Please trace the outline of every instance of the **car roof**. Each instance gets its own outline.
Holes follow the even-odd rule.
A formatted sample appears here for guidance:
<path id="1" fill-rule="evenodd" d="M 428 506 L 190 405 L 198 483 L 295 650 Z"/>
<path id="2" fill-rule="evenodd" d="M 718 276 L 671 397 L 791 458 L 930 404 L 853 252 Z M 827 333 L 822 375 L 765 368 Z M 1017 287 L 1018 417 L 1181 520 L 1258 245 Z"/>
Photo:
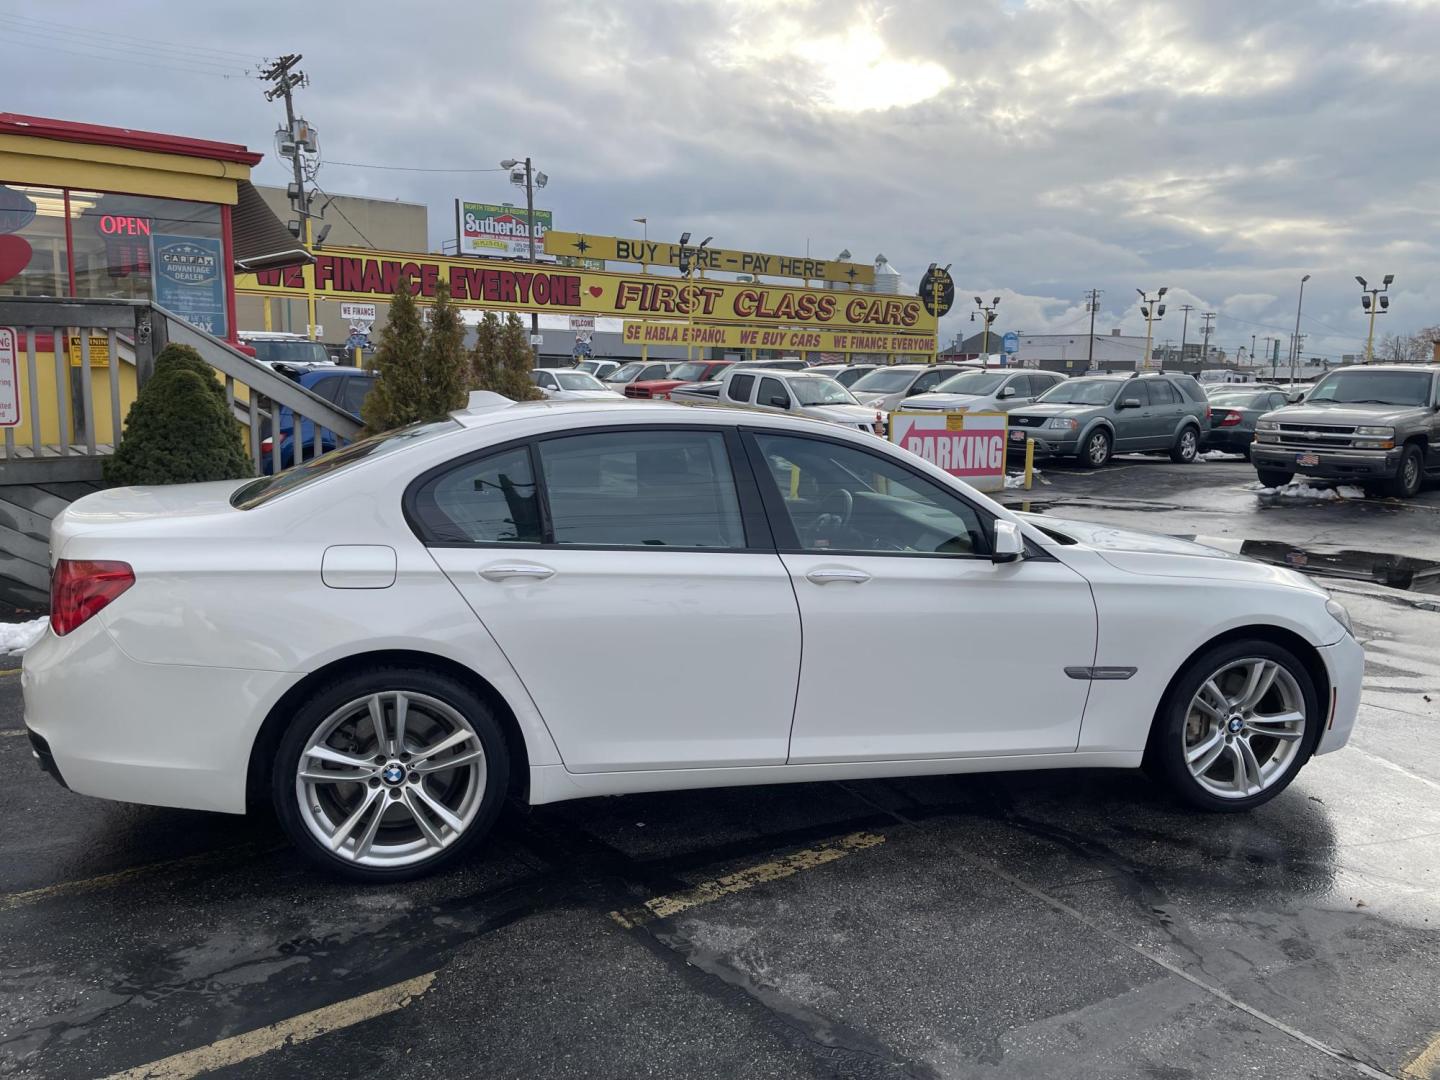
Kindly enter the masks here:
<path id="1" fill-rule="evenodd" d="M 1347 365 L 1339 367 L 1324 374 L 1329 374 L 1335 371 L 1362 370 L 1373 371 L 1408 372 L 1421 371 L 1432 374 L 1440 370 L 1440 366 L 1434 363 L 1412 364 L 1392 364 L 1381 364 Z M 1312 384 L 1296 384 L 1300 385 L 1314 385 Z"/>
<path id="2" fill-rule="evenodd" d="M 786 426 L 783 422 L 821 425 L 819 429 L 829 433 L 844 432 L 844 428 L 823 421 L 716 405 L 683 403 L 625 398 L 573 401 L 546 400 L 517 402 L 488 394 L 489 400 L 479 406 L 453 412 L 449 416 L 465 428 L 476 430 L 537 416 L 578 417 L 592 413 L 608 423 L 693 423 L 703 425 L 752 426 L 769 422 L 771 426 Z"/>

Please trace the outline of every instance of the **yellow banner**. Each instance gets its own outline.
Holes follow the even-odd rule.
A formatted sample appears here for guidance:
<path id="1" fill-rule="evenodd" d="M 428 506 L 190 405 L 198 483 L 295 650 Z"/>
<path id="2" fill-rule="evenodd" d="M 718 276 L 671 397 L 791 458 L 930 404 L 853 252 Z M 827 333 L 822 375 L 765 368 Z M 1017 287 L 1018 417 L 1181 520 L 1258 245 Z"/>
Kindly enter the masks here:
<path id="1" fill-rule="evenodd" d="M 626 344 L 696 346 L 719 348 L 752 348 L 800 352 L 809 351 L 845 353 L 934 354 L 938 339 L 932 334 L 902 334 L 849 331 L 800 330 L 754 327 L 693 325 L 625 320 L 623 327 L 623 340 Z"/>
<path id="2" fill-rule="evenodd" d="M 303 298 L 312 288 L 318 300 L 384 301 L 403 281 L 422 304 L 432 301 L 438 284 L 444 280 L 458 306 L 500 311 L 598 315 L 674 321 L 690 317 L 709 323 L 777 327 L 935 334 L 936 318 L 926 312 L 920 298 L 834 290 L 596 271 L 505 261 L 327 247 L 310 266 L 236 276 L 237 293 Z"/>
<path id="3" fill-rule="evenodd" d="M 776 276 L 861 285 L 874 285 L 874 267 L 866 264 L 705 247 L 701 249 L 692 245 L 686 247 L 695 268 L 764 276 Z M 544 249 L 547 254 L 602 259 L 634 264 L 680 266 L 681 247 L 677 244 L 551 230 L 545 234 Z"/>
<path id="4" fill-rule="evenodd" d="M 91 335 L 89 339 L 90 364 L 94 367 L 108 367 L 110 358 L 109 353 L 108 336 L 99 336 Z M 81 339 L 80 335 L 68 335 L 67 340 L 67 349 L 71 365 L 75 367 L 83 367 L 83 356 Z"/>

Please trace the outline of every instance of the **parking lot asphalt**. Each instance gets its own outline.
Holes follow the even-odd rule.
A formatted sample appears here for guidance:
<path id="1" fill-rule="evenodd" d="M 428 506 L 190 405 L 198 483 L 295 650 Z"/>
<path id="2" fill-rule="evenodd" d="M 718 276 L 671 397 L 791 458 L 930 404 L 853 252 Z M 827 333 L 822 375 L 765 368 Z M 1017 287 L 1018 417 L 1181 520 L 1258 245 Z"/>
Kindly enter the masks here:
<path id="1" fill-rule="evenodd" d="M 1349 748 L 1312 761 L 1287 793 L 1250 815 L 1202 815 L 1178 808 L 1138 774 L 1091 771 L 800 785 L 594 799 L 509 813 L 491 841 L 461 868 L 415 885 L 363 889 L 315 873 L 286 847 L 273 821 L 110 804 L 67 793 L 35 767 L 22 734 L 18 678 L 0 678 L 0 1076 L 223 1076 L 764 1077 L 1440 1077 L 1440 614 L 1432 596 L 1335 579 L 1369 653 L 1363 712 Z M 1438 560 L 1433 496 L 1401 508 L 1332 503 L 1267 508 L 1245 489 L 1244 464 L 1123 461 L 1099 474 L 1049 470 L 1043 512 L 1177 533 L 1284 539 L 1315 550 L 1372 550 Z"/>

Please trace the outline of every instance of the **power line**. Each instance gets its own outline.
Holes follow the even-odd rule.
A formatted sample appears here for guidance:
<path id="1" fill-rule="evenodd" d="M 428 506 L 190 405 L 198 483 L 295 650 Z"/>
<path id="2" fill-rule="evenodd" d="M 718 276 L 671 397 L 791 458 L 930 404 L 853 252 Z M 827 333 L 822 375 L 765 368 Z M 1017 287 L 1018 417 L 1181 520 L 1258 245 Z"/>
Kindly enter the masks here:
<path id="1" fill-rule="evenodd" d="M 370 240 L 366 234 L 348 218 L 343 209 L 336 201 L 337 197 L 331 194 L 320 186 L 312 177 L 312 187 L 328 200 L 321 210 L 322 218 L 326 210 L 333 206 L 338 214 L 365 243 L 371 250 L 378 250 L 376 245 Z"/>
<path id="2" fill-rule="evenodd" d="M 96 30 L 5 12 L 0 17 L 12 23 L 29 24 L 38 32 L 61 31 L 72 41 L 88 38 L 101 45 L 135 45 L 150 51 L 174 51 L 197 59 L 201 58 L 200 54 L 209 54 L 217 59 L 241 60 L 253 64 L 258 58 L 252 54 L 175 42 L 168 42 L 150 38 Z"/>
<path id="3" fill-rule="evenodd" d="M 193 67 L 167 62 L 154 62 L 125 55 L 107 55 L 103 53 L 88 52 L 47 43 L 43 46 L 47 52 L 57 52 L 70 54 L 101 62 L 124 64 L 128 66 L 140 66 L 165 71 L 204 75 L 228 80 L 251 77 L 248 73 L 239 71 L 227 74 L 217 69 Z"/>
<path id="4" fill-rule="evenodd" d="M 403 171 L 427 173 L 483 173 L 508 172 L 509 170 L 501 168 L 450 168 L 412 167 L 350 162 L 327 159 L 326 163 L 334 165 L 390 171 Z"/>

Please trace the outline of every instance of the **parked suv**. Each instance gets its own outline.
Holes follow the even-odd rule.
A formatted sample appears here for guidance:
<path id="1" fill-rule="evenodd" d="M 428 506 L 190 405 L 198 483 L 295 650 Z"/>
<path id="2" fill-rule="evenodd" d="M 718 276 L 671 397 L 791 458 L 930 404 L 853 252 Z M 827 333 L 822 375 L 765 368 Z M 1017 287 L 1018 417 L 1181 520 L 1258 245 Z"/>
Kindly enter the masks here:
<path id="1" fill-rule="evenodd" d="M 900 405 L 900 411 L 935 410 L 953 412 L 1011 411 L 1029 404 L 1046 391 L 1066 380 L 1064 374 L 1034 370 L 1028 371 L 980 370 L 964 371 L 940 383 L 934 390 L 905 399 Z"/>
<path id="2" fill-rule="evenodd" d="M 1440 473 L 1440 402 L 1436 367 L 1413 365 L 1372 365 L 1338 369 L 1324 376 L 1301 402 L 1263 415 L 1257 422 L 1251 453 L 1260 481 L 1270 487 L 1288 482 L 1296 474 L 1333 480 L 1346 480 L 1405 499 L 1418 493 L 1426 476 Z"/>
<path id="3" fill-rule="evenodd" d="M 1027 439 L 1035 438 L 1037 455 L 1049 457 L 1077 456 L 1083 466 L 1094 468 L 1106 465 L 1114 452 L 1168 451 L 1173 462 L 1192 462 L 1197 454 L 1202 433 L 1209 425 L 1209 405 L 1202 387 L 1191 375 L 1172 373 L 1086 376 L 1069 379 L 1043 393 L 1034 404 L 1010 412 L 1010 450 L 1023 452 Z"/>
<path id="4" fill-rule="evenodd" d="M 949 365 L 925 364 L 902 364 L 879 367 L 857 380 L 850 389 L 860 403 L 888 412 L 896 409 L 904 399 L 931 391 L 944 381 L 960 373 L 965 369 Z"/>
<path id="5" fill-rule="evenodd" d="M 736 406 L 809 417 L 875 434 L 884 434 L 884 416 L 873 407 L 861 405 L 846 388 L 827 376 L 776 369 L 753 368 L 749 369 L 733 366 L 721 375 L 718 404 Z"/>

